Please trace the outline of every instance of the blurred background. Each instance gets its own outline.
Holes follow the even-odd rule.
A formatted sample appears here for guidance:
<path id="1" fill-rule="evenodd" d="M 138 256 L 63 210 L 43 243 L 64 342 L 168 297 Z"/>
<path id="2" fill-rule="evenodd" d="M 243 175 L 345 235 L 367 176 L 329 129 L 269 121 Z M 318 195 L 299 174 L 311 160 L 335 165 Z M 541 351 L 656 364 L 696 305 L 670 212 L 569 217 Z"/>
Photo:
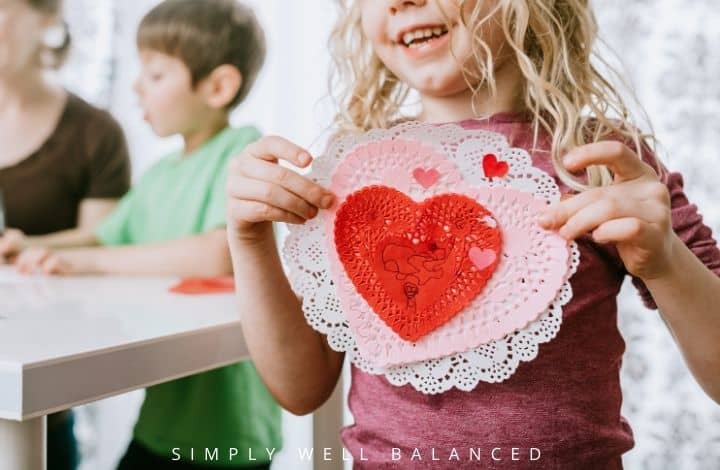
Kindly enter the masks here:
<path id="1" fill-rule="evenodd" d="M 702 209 L 709 226 L 720 232 L 720 206 L 713 203 L 719 196 L 716 148 L 720 148 L 720 59 L 720 30 L 716 26 L 720 18 L 717 0 L 595 0 L 602 35 L 610 49 L 619 52 L 617 60 L 624 68 L 662 144 L 660 155 L 668 167 L 684 172 L 687 193 Z M 624 457 L 627 469 L 720 469 L 720 408 L 705 396 L 689 375 L 679 353 L 657 312 L 644 310 L 632 286 L 626 284 L 621 298 L 620 325 L 628 345 L 622 371 L 624 398 L 623 412 L 635 431 L 636 447 Z M 319 152 L 332 117 L 332 106 L 327 97 L 327 37 L 334 20 L 333 0 L 246 0 L 256 11 L 267 33 L 269 50 L 267 63 L 250 98 L 233 114 L 233 124 L 254 123 L 265 133 L 282 135 Z M 92 103 L 110 109 L 123 126 L 129 141 L 135 178 L 155 160 L 181 143 L 178 139 L 157 139 L 144 123 L 131 88 L 138 69 L 134 37 L 139 18 L 157 2 L 153 0 L 66 0 L 65 11 L 73 37 L 73 51 L 60 76 L 67 87 Z M 143 392 L 136 392 L 79 408 L 77 430 L 83 456 L 82 470 L 111 470 L 127 444 Z M 276 457 L 274 468 L 302 468 L 289 452 L 312 445 L 310 418 L 284 417 L 286 451 Z"/>

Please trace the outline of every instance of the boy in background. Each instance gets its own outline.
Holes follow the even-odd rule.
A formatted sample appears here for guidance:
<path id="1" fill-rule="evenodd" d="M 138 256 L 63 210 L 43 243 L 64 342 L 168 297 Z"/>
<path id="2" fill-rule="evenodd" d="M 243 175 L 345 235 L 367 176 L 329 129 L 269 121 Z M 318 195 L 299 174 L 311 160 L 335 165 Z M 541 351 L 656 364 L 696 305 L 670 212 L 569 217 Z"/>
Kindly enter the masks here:
<path id="1" fill-rule="evenodd" d="M 253 126 L 229 128 L 229 112 L 247 96 L 266 56 L 264 34 L 251 10 L 231 0 L 166 0 L 145 15 L 136 36 L 142 70 L 135 86 L 145 118 L 159 137 L 182 134 L 184 148 L 167 156 L 147 171 L 95 233 L 98 246 L 65 250 L 34 249 L 23 252 L 16 262 L 21 271 L 41 271 L 50 274 L 114 273 L 143 275 L 212 276 L 231 274 L 231 264 L 225 232 L 225 181 L 228 160 L 261 136 Z M 118 466 L 120 470 L 232 468 L 269 468 L 270 458 L 266 449 L 281 448 L 281 418 L 279 406 L 274 402 L 251 362 L 247 361 L 148 388 L 129 448 Z M 206 448 L 219 450 L 206 462 Z"/>

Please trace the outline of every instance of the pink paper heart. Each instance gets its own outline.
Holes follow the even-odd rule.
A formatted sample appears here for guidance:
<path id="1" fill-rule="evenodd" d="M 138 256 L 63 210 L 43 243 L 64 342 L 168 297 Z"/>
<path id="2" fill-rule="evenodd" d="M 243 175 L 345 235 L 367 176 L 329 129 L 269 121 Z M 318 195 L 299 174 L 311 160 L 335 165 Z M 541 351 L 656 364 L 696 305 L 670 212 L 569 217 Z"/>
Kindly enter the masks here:
<path id="1" fill-rule="evenodd" d="M 503 337 L 537 319 L 548 307 L 563 284 L 569 265 L 569 248 L 567 242 L 554 232 L 539 230 L 533 217 L 546 207 L 546 203 L 529 193 L 509 188 L 488 186 L 472 187 L 465 183 L 457 167 L 443 155 L 428 147 L 395 139 L 371 142 L 350 152 L 338 166 L 332 176 L 330 187 L 341 201 L 360 188 L 378 183 L 376 175 L 406 175 L 406 181 L 414 182 L 412 173 L 417 169 L 435 168 L 442 176 L 431 188 L 423 188 L 417 195 L 418 200 L 449 192 L 467 195 L 489 209 L 496 217 L 482 219 L 487 226 L 500 228 L 508 240 L 500 256 L 497 269 L 483 291 L 465 310 L 415 343 L 403 340 L 375 313 L 351 281 L 336 251 L 334 225 L 339 203 L 330 209 L 323 220 L 331 273 L 342 308 L 361 354 L 375 365 L 383 367 L 414 363 L 469 350 Z M 470 262 L 470 249 L 464 251 Z"/>
<path id="2" fill-rule="evenodd" d="M 387 186 L 393 187 L 401 191 L 406 193 L 411 189 L 412 179 L 409 174 L 405 171 L 400 170 L 396 168 L 390 167 L 385 170 L 382 179 L 382 183 Z"/>
<path id="3" fill-rule="evenodd" d="M 416 168 L 413 172 L 413 177 L 426 189 L 434 185 L 439 179 L 441 175 L 436 169 L 432 168 L 428 170 L 421 168 Z"/>
<path id="4" fill-rule="evenodd" d="M 496 254 L 493 250 L 485 249 L 481 249 L 478 247 L 472 247 L 469 251 L 469 256 L 474 265 L 480 270 L 482 270 L 491 265 L 495 262 L 496 258 Z"/>

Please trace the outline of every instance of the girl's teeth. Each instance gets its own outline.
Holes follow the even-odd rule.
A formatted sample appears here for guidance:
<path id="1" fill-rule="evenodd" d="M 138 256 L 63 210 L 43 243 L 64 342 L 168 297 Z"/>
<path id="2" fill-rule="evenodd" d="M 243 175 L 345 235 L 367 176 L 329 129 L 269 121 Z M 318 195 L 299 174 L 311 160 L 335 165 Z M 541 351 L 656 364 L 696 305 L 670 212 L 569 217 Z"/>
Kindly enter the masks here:
<path id="1" fill-rule="evenodd" d="M 408 32 L 403 35 L 402 40 L 405 45 L 409 47 L 417 47 L 424 41 L 413 42 L 419 39 L 423 39 L 435 37 L 439 37 L 446 32 L 445 28 L 441 27 L 436 27 L 432 28 L 420 29 L 414 31 Z"/>

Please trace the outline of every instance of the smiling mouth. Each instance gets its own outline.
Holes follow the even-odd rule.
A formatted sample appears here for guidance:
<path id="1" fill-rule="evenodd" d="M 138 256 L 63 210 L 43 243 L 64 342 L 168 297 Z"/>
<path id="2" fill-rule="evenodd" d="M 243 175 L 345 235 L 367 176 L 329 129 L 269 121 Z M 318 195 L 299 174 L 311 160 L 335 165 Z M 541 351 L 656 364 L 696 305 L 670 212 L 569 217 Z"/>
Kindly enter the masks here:
<path id="1" fill-rule="evenodd" d="M 419 48 L 431 42 L 441 38 L 448 34 L 448 27 L 445 25 L 436 25 L 438 26 L 420 28 L 403 33 L 400 42 L 403 46 L 412 49 Z"/>

